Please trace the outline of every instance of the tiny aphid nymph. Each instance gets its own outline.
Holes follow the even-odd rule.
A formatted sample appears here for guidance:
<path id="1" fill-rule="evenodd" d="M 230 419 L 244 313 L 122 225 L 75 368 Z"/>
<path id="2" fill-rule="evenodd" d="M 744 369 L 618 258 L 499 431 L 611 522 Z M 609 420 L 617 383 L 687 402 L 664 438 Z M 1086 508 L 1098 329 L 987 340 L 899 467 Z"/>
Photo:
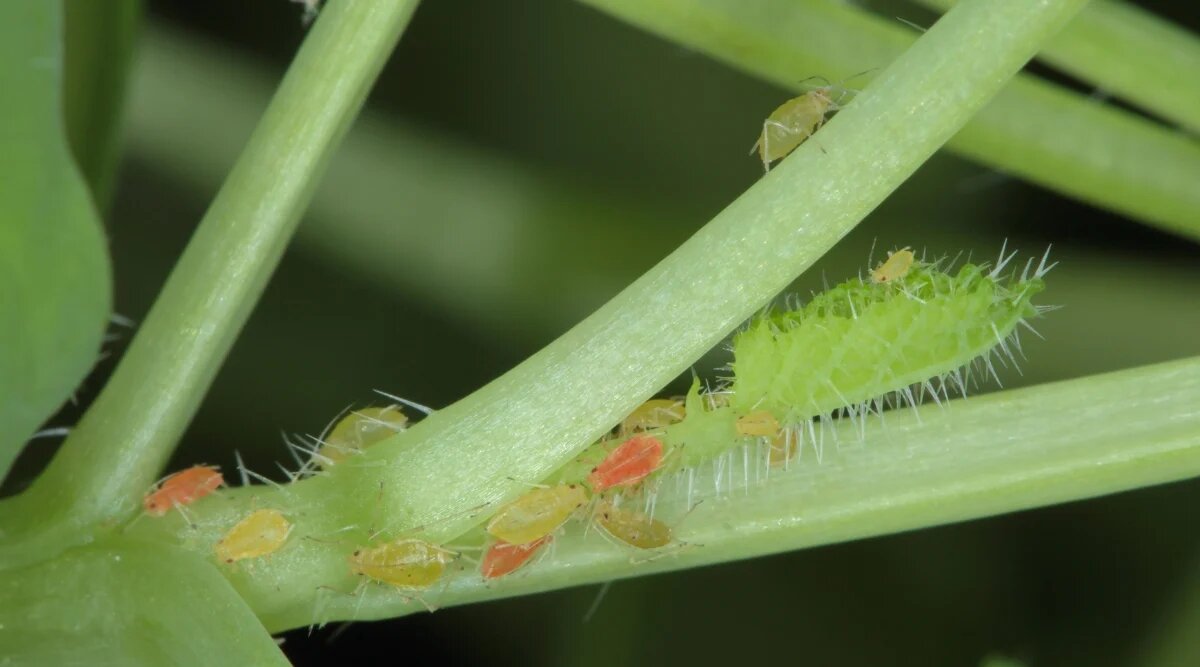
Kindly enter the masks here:
<path id="1" fill-rule="evenodd" d="M 214 546 L 214 551 L 218 559 L 227 563 L 233 563 L 241 560 L 266 556 L 278 551 L 285 544 L 293 526 L 280 511 L 273 509 L 262 509 L 252 513 L 232 527 Z"/>
<path id="2" fill-rule="evenodd" d="M 533 489 L 500 509 L 487 525 L 487 531 L 494 536 L 510 544 L 517 545 L 527 544 L 551 534 L 589 500 L 583 488 L 575 483 L 547 488 Z"/>
<path id="3" fill-rule="evenodd" d="M 780 425 L 778 421 L 768 410 L 758 410 L 740 417 L 736 420 L 736 428 L 738 435 L 752 437 L 776 437 L 780 431 Z"/>
<path id="4" fill-rule="evenodd" d="M 877 284 L 893 282 L 907 275 L 914 263 L 916 257 L 908 246 L 900 250 L 890 253 L 887 259 L 871 272 L 871 282 Z"/>
<path id="5" fill-rule="evenodd" d="M 622 422 L 619 428 L 620 435 L 628 435 L 637 432 L 660 429 L 683 420 L 686 414 L 683 401 L 675 399 L 652 399 L 647 401 L 630 413 Z"/>
<path id="6" fill-rule="evenodd" d="M 338 463 L 395 434 L 404 430 L 408 421 L 406 416 L 396 404 L 383 407 L 369 407 L 351 412 L 341 419 L 322 439 L 323 444 L 316 457 L 325 467 Z"/>
<path id="7" fill-rule="evenodd" d="M 365 576 L 372 580 L 403 589 L 420 589 L 429 587 L 440 579 L 448 562 L 452 561 L 457 554 L 421 540 L 405 538 L 374 547 L 357 549 L 348 559 L 352 574 Z"/>
<path id="8" fill-rule="evenodd" d="M 786 101 L 774 110 L 763 123 L 759 138 L 749 153 L 758 152 L 765 172 L 770 170 L 771 163 L 784 158 L 820 129 L 825 122 L 828 114 L 839 109 L 839 105 L 831 96 L 832 86 L 823 86 Z"/>
<path id="9" fill-rule="evenodd" d="M 651 549 L 665 546 L 672 541 L 672 529 L 661 521 L 652 518 L 644 513 L 615 506 L 604 501 L 596 510 L 595 521 L 611 536 L 631 546 L 642 549 Z"/>
<path id="10" fill-rule="evenodd" d="M 144 497 L 143 503 L 146 513 L 152 516 L 164 516 L 171 508 L 185 506 L 211 493 L 223 484 L 223 478 L 217 467 L 197 465 L 166 477 L 151 491 Z"/>

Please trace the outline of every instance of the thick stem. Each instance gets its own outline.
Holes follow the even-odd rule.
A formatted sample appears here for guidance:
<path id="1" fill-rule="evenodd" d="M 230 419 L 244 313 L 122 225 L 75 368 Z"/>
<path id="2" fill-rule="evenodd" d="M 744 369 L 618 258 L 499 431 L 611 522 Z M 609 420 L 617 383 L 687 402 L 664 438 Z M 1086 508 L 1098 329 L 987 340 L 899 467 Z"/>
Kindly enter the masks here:
<path id="1" fill-rule="evenodd" d="M 213 378 L 263 290 L 293 232 L 327 162 L 357 112 L 416 7 L 416 0 L 355 0 L 329 3 L 314 25 L 245 150 L 200 225 L 113 376 L 34 488 L 3 508 L 7 528 L 37 529 L 48 524 L 61 534 L 74 533 L 81 540 L 85 527 L 127 515 L 156 477 L 201 402 Z"/>

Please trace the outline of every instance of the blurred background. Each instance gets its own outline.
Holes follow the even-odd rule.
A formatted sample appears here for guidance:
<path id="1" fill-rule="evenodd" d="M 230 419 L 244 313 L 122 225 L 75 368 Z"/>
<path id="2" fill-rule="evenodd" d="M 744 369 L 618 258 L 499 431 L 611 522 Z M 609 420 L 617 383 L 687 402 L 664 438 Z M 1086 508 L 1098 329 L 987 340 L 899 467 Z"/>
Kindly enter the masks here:
<path id="1" fill-rule="evenodd" d="M 256 471 L 277 471 L 274 461 L 288 461 L 280 432 L 316 433 L 344 406 L 371 403 L 376 387 L 439 408 L 464 396 L 538 350 L 658 261 L 761 176 L 761 164 L 747 153 L 765 116 L 791 94 L 575 3 L 528 0 L 426 0 L 323 182 L 296 239 L 180 448 L 174 465 L 203 462 L 233 469 L 236 449 Z M 1194 481 L 986 520 L 613 584 L 593 610 L 599 588 L 594 586 L 344 628 L 286 633 L 283 649 L 298 666 L 393 659 L 438 664 L 550 665 L 804 663 L 819 665 L 974 665 L 994 651 L 1037 665 L 1129 665 L 1158 650 L 1180 651 L 1178 664 L 1200 664 L 1200 642 L 1186 649 L 1186 613 L 1200 614 L 1200 540 L 1194 519 L 1200 482 Z M 1024 375 L 1003 375 L 1007 386 L 1046 382 L 1200 354 L 1200 251 L 1196 245 L 945 154 L 936 157 L 796 284 L 803 294 L 866 268 L 869 252 L 908 245 L 935 255 L 969 252 L 993 258 L 1002 242 L 1038 256 L 1052 243 L 1057 261 L 1044 302 L 1064 305 L 1037 326 L 1047 341 L 1027 340 Z M 116 277 L 116 309 L 135 322 L 142 319 L 305 34 L 301 6 L 281 0 L 148 1 L 126 113 L 122 165 L 106 219 Z M 103 382 L 130 335 L 120 328 L 109 353 L 71 406 L 47 425 L 70 425 Z M 56 444 L 44 439 L 29 448 L 10 480 L 10 493 L 36 473 Z M 1199 18 L 1190 0 L 1142 4 L 1195 30 Z M 900 3 L 875 2 L 879 11 L 927 26 L 931 15 Z M 703 376 L 727 360 L 719 349 L 695 365 Z M 1074 83 L 1036 64 L 1032 69 L 1066 85 Z"/>

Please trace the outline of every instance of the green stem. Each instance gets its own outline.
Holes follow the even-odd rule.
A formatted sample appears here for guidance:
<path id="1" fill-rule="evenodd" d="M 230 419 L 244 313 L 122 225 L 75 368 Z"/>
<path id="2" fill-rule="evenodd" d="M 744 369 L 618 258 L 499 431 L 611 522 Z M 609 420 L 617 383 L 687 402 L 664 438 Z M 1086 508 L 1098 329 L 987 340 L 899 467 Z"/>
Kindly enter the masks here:
<path id="1" fill-rule="evenodd" d="M 847 109 L 821 130 L 820 143 L 807 142 L 676 251 L 596 313 L 509 373 L 409 430 L 318 476 L 274 493 L 254 487 L 228 494 L 232 499 L 195 508 L 195 512 L 220 512 L 222 517 L 200 516 L 197 521 L 218 528 L 249 508 L 274 503 L 294 511 L 298 535 L 325 536 L 348 527 L 386 527 L 388 535 L 418 532 L 427 540 L 448 542 L 482 520 L 481 508 L 511 499 L 570 460 L 576 453 L 677 374 L 783 288 L 861 220 L 970 118 L 1082 4 L 1083 0 L 1052 3 L 1029 0 L 1001 3 L 973 0 L 958 7 L 873 82 Z M 302 542 L 288 558 L 274 559 L 240 581 L 243 592 L 262 613 L 293 613 L 298 605 L 310 605 L 315 586 L 344 582 L 346 545 L 334 546 L 328 538 Z M 960 58 L 943 58 L 946 52 L 970 54 Z"/>
<path id="2" fill-rule="evenodd" d="M 1107 92 L 1113 93 L 1132 104 L 1180 124 L 1194 132 L 1200 132 L 1200 87 L 1197 83 L 1196 72 L 1200 72 L 1200 39 L 1188 31 L 1133 5 L 1113 0 L 1092 0 L 1064 30 L 1044 47 L 1038 58 Z M 958 0 L 916 0 L 921 4 L 941 10 L 950 9 Z"/>
<path id="3" fill-rule="evenodd" d="M 1172 130 L 1029 76 L 1019 76 L 946 145 L 950 150 L 1072 196 L 1122 212 L 1128 216 L 1192 238 L 1200 238 L 1200 188 L 1195 187 L 1193 174 L 1200 173 L 1200 145 Z M 747 72 L 785 87 L 798 89 L 797 82 L 814 73 L 836 81 L 889 63 L 913 41 L 913 32 L 896 21 L 879 18 L 849 4 L 809 0 L 581 0 L 675 42 L 696 48 Z M 974 46 L 965 43 L 948 52 L 955 58 L 973 58 Z M 922 103 L 911 107 L 913 125 L 924 112 Z M 1169 82 L 1142 82 L 1156 87 Z M 858 78 L 845 84 L 857 87 Z"/>
<path id="4" fill-rule="evenodd" d="M 110 381 L 34 487 L 4 508 L 7 524 L 35 528 L 51 523 L 59 533 L 80 533 L 82 527 L 128 515 L 160 472 L 171 451 L 194 414 L 219 367 L 278 262 L 331 154 L 353 119 L 416 7 L 416 0 L 357 0 L 330 3 L 316 22 L 246 148 L 203 220 Z"/>

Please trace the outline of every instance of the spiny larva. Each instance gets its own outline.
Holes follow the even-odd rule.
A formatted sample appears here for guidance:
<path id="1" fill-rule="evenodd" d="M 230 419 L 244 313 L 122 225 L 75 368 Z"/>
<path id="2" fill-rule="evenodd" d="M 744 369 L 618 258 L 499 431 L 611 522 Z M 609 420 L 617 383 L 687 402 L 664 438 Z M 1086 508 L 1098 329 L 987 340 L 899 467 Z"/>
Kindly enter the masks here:
<path id="1" fill-rule="evenodd" d="M 973 373 L 997 375 L 992 359 L 1015 364 L 1014 350 L 1019 350 L 1018 328 L 1042 311 L 1031 300 L 1044 289 L 1043 277 L 1050 269 L 1045 255 L 1035 269 L 1031 259 L 1021 274 L 1003 273 L 1015 254 L 1002 252 L 996 267 L 967 263 L 952 271 L 916 258 L 907 247 L 893 253 L 866 278 L 853 278 L 815 296 L 805 305 L 769 311 L 757 316 L 732 338 L 732 374 L 714 393 L 704 394 L 696 381 L 684 401 L 683 420 L 665 425 L 654 434 L 663 442 L 672 463 L 659 470 L 677 470 L 706 464 L 745 446 L 747 441 L 761 441 L 767 465 L 786 462 L 807 440 L 815 445 L 814 419 L 829 420 L 841 415 L 855 419 L 880 410 L 884 401 L 892 405 L 915 404 L 924 396 L 949 398 L 951 390 L 965 394 Z M 586 479 L 591 468 L 611 452 L 615 441 L 606 438 L 587 449 L 553 478 L 560 484 Z"/>

